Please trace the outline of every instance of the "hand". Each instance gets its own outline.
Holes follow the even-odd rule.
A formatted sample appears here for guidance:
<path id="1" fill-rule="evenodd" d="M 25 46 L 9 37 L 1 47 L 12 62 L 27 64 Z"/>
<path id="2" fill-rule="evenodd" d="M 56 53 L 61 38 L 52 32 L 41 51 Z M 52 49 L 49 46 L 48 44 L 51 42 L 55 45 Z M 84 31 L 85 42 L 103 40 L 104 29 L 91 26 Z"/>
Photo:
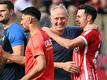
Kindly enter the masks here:
<path id="1" fill-rule="evenodd" d="M 63 66 L 62 68 L 66 71 L 74 73 L 79 73 L 80 72 L 79 67 L 76 66 L 74 62 L 70 61 L 66 62 L 65 63 L 64 61 Z"/>
<path id="2" fill-rule="evenodd" d="M 51 28 L 45 27 L 43 27 L 42 30 L 44 31 L 49 35 L 51 33 L 52 33 L 50 29 Z"/>

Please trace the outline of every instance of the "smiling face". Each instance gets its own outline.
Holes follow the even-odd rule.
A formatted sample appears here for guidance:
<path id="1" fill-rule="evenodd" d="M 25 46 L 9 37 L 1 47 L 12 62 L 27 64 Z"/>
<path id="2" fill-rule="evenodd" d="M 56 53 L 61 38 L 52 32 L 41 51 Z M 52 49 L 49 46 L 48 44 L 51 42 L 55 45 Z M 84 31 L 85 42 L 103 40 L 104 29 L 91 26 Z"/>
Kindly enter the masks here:
<path id="1" fill-rule="evenodd" d="M 84 28 L 85 28 L 85 27 L 87 24 L 88 23 L 87 16 L 84 9 L 79 9 L 81 10 L 78 10 L 76 17 L 76 24 L 81 27 Z"/>
<path id="2" fill-rule="evenodd" d="M 66 27 L 68 20 L 68 16 L 64 9 L 58 8 L 54 9 L 54 10 L 51 15 L 50 17 L 51 19 L 52 27 L 58 31 L 60 31 L 64 30 L 65 26 Z"/>
<path id="3" fill-rule="evenodd" d="M 9 18 L 11 14 L 12 10 L 10 10 L 8 9 L 6 4 L 0 4 L 0 22 L 2 22 L 8 19 L 9 19 Z"/>

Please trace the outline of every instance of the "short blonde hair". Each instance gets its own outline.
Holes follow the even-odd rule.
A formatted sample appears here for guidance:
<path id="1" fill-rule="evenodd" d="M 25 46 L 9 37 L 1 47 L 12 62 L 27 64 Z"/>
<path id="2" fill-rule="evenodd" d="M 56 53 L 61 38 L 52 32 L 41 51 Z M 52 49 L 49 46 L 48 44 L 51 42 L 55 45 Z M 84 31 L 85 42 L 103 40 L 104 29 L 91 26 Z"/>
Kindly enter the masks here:
<path id="1" fill-rule="evenodd" d="M 52 15 L 54 11 L 54 10 L 59 8 L 64 10 L 68 17 L 68 12 L 64 5 L 62 4 L 58 4 L 60 5 L 55 5 L 51 7 L 50 11 L 50 15 Z"/>

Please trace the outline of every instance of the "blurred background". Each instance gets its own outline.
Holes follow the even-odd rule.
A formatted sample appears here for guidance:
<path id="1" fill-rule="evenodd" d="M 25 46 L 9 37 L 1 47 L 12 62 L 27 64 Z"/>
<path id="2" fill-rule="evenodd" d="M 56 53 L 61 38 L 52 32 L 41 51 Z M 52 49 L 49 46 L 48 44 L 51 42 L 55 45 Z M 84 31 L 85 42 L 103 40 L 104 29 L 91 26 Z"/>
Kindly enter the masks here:
<path id="1" fill-rule="evenodd" d="M 50 13 L 48 12 L 50 12 L 50 8 L 53 6 L 60 4 L 64 4 L 68 10 L 69 14 L 69 17 L 68 26 L 75 26 L 76 24 L 75 25 L 75 20 L 76 12 L 79 6 L 79 5 L 84 4 L 88 4 L 94 7 L 98 10 L 98 13 L 97 18 L 95 22 L 99 27 L 100 28 L 102 37 L 100 38 L 102 38 L 102 42 L 101 46 L 100 55 L 98 57 L 98 62 L 96 68 L 97 66 L 98 77 L 99 75 L 99 80 L 107 80 L 107 35 L 106 37 L 107 31 L 107 0 L 9 0 L 12 1 L 14 3 L 15 7 L 15 12 L 17 17 L 18 17 L 17 21 L 18 19 L 20 22 L 20 18 L 21 14 L 20 11 L 27 7 L 32 6 L 36 7 L 37 8 L 41 11 L 42 15 L 40 22 L 41 26 L 45 26 L 50 27 L 51 24 L 49 18 Z"/>

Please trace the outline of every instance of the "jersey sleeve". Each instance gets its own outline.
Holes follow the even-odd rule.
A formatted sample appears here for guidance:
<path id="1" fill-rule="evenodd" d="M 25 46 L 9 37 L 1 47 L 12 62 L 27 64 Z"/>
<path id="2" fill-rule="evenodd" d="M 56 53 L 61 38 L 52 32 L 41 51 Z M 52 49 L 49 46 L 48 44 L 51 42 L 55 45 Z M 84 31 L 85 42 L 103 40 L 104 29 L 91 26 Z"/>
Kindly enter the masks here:
<path id="1" fill-rule="evenodd" d="M 17 27 L 13 27 L 14 29 L 13 29 L 12 28 L 8 30 L 8 37 L 11 45 L 12 45 L 12 47 L 17 46 L 17 45 L 24 45 L 24 41 L 25 41 L 25 34 L 22 28 L 18 24 Z M 19 26 L 19 29 L 18 26 Z M 16 26 L 16 25 L 15 25 Z"/>

